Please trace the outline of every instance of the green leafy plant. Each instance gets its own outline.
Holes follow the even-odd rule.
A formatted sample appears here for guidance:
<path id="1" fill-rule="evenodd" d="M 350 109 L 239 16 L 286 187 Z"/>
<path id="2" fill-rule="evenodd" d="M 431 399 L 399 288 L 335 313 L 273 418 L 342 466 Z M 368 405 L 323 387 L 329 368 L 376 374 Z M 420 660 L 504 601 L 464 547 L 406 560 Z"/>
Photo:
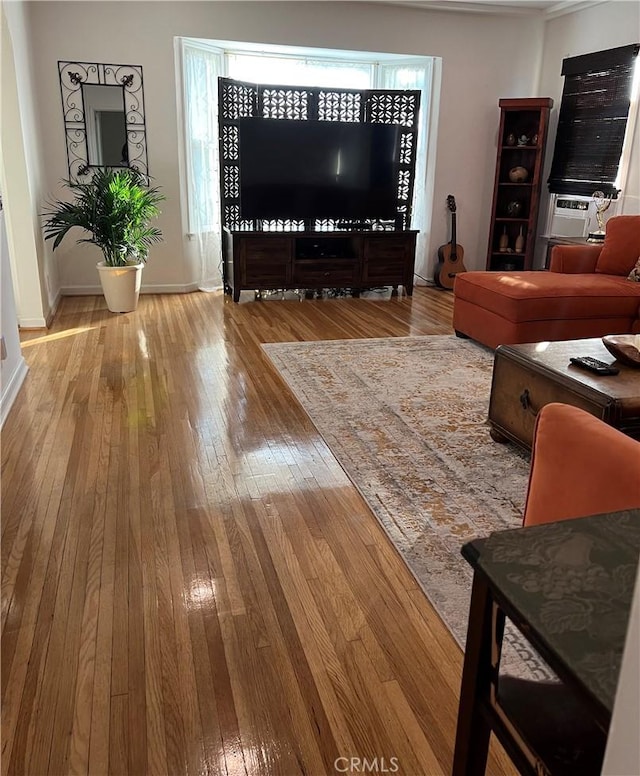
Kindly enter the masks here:
<path id="1" fill-rule="evenodd" d="M 57 248 L 70 230 L 76 226 L 90 233 L 90 237 L 78 239 L 77 243 L 91 243 L 97 245 L 103 252 L 105 264 L 109 266 L 123 266 L 147 261 L 150 245 L 163 239 L 160 229 L 149 226 L 149 221 L 160 214 L 158 204 L 166 198 L 155 188 L 148 188 L 144 176 L 132 169 L 99 169 L 95 170 L 92 180 L 86 183 L 73 184 L 69 181 L 64 181 L 74 195 L 73 201 L 58 200 L 48 204 L 48 210 L 43 214 L 45 239 L 54 239 L 53 250 Z"/>

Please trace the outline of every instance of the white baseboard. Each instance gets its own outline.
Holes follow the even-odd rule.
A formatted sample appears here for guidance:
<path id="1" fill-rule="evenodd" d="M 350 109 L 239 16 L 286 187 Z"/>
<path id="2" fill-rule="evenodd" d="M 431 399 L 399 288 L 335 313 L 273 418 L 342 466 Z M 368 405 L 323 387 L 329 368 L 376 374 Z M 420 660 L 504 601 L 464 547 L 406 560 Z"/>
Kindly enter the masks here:
<path id="1" fill-rule="evenodd" d="M 2 394 L 0 400 L 0 427 L 2 427 L 16 398 L 28 371 L 28 367 L 23 357 L 21 357 L 20 361 L 9 381 L 2 389 Z"/>
<path id="2" fill-rule="evenodd" d="M 30 318 L 18 317 L 18 325 L 20 329 L 39 329 L 47 327 L 47 322 L 44 317 Z"/>
<path id="3" fill-rule="evenodd" d="M 190 293 L 198 290 L 198 283 L 191 283 L 189 284 L 163 284 L 142 286 L 140 294 L 155 294 Z M 67 296 L 102 295 L 102 289 L 100 285 L 85 286 L 63 286 L 60 290 L 60 296 Z"/>

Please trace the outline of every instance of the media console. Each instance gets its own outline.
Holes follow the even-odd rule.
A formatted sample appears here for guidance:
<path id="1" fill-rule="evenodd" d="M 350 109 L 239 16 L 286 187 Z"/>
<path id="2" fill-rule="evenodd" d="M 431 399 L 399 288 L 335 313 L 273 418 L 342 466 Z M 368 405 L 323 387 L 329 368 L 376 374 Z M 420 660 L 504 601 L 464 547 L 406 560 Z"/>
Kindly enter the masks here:
<path id="1" fill-rule="evenodd" d="M 242 290 L 349 288 L 357 295 L 366 288 L 403 285 L 408 296 L 412 295 L 417 230 L 396 231 L 330 232 L 246 232 L 225 230 L 223 261 L 225 291 L 233 295 L 234 302 L 238 302 Z"/>

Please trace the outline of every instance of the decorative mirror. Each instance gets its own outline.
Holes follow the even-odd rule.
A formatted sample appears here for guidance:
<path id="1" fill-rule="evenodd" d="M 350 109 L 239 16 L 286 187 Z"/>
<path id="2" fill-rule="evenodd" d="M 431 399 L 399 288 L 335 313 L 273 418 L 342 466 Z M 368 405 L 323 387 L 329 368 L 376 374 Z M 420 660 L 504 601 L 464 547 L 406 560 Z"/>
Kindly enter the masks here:
<path id="1" fill-rule="evenodd" d="M 66 141 L 69 177 L 72 182 L 82 182 L 90 179 L 93 167 L 130 167 L 147 176 L 148 168 L 142 70 L 141 66 L 58 61 Z"/>

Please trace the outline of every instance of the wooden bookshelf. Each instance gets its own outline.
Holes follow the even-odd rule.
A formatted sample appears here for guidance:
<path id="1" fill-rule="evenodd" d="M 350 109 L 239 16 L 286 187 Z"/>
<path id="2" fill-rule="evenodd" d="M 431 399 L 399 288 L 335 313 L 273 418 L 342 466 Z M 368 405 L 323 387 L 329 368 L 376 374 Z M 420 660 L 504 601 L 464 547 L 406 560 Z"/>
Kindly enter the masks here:
<path id="1" fill-rule="evenodd" d="M 543 167 L 549 116 L 553 103 L 552 98 L 522 98 L 518 99 L 503 99 L 499 100 L 500 118 L 494 187 L 486 267 L 489 270 L 530 270 L 533 262 Z M 512 181 L 509 174 L 516 167 L 523 167 L 527 172 L 526 180 Z M 506 236 L 507 244 L 506 251 L 500 241 Z M 522 234 L 522 245 L 517 244 L 517 237 Z"/>

